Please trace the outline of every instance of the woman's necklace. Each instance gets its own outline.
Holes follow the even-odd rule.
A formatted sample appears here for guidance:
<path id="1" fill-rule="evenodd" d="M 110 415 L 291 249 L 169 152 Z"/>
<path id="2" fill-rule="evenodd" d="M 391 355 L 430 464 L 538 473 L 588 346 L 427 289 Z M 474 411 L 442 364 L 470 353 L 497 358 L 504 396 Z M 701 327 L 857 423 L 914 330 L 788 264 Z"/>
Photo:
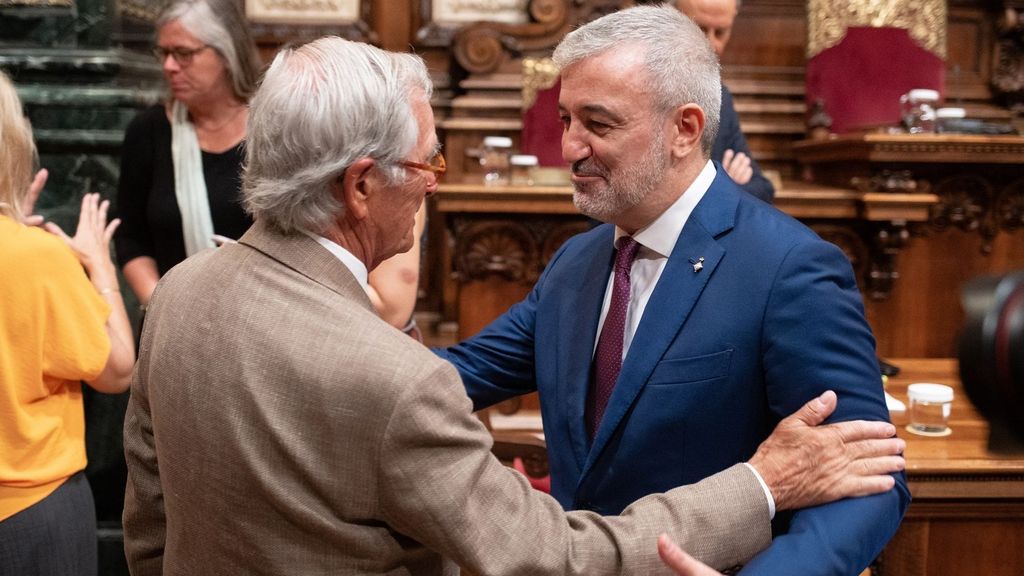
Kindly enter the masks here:
<path id="1" fill-rule="evenodd" d="M 213 128 L 196 125 L 196 128 L 206 133 L 215 133 L 219 132 L 232 123 L 233 123 L 247 106 L 242 105 L 237 107 L 234 113 L 226 120 L 219 125 Z"/>

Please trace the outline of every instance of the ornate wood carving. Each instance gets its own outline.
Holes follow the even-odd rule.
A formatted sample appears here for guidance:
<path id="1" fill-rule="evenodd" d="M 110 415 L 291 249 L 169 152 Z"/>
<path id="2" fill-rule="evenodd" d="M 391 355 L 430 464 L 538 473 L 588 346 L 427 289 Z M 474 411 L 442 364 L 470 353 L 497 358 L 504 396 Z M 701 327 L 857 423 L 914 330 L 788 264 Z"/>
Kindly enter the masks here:
<path id="1" fill-rule="evenodd" d="M 851 178 L 851 187 L 863 192 L 895 192 L 904 193 L 927 192 L 929 187 L 928 182 L 915 180 L 910 170 L 882 170 L 877 172 L 869 178 L 855 177 Z"/>
<path id="2" fill-rule="evenodd" d="M 507 56 L 518 56 L 547 52 L 575 27 L 630 4 L 623 0 L 594 0 L 587 3 L 569 0 L 531 0 L 526 8 L 531 20 L 523 24 L 512 24 L 489 22 L 478 22 L 457 30 L 452 38 L 452 50 L 458 64 L 468 72 L 478 74 L 494 72 Z M 443 38 L 444 34 L 422 30 L 417 35 L 423 43 L 429 38 Z"/>
<path id="3" fill-rule="evenodd" d="M 453 269 L 459 280 L 465 282 L 481 279 L 494 274 L 499 275 L 508 281 L 533 283 L 537 278 L 539 267 L 539 250 L 530 230 L 524 226 L 507 221 L 485 221 L 470 224 L 457 232 Z"/>
<path id="4" fill-rule="evenodd" d="M 961 174 L 938 181 L 934 188 L 934 192 L 940 199 L 940 203 L 933 207 L 930 222 L 936 230 L 941 231 L 951 226 L 967 231 L 978 231 L 985 240 L 982 247 L 983 252 L 987 253 L 991 251 L 991 242 L 999 231 L 999 223 L 993 218 L 994 212 L 995 195 L 991 185 L 987 179 L 977 174 Z"/>
<path id="5" fill-rule="evenodd" d="M 947 8 L 945 0 L 857 0 L 845 2 L 835 2 L 831 0 L 808 0 L 808 34 L 807 57 L 811 58 L 822 51 L 839 43 L 850 26 L 894 27 L 907 29 L 912 37 L 923 47 L 941 58 L 946 59 L 946 47 Z"/>
<path id="6" fill-rule="evenodd" d="M 1020 9 L 1007 6 L 999 20 L 997 26 L 999 36 L 996 48 L 996 58 L 992 81 L 993 86 L 1015 111 L 1024 113 L 1024 21 Z"/>
<path id="7" fill-rule="evenodd" d="M 910 234 L 905 223 L 889 222 L 876 224 L 873 240 L 870 271 L 868 275 L 868 294 L 873 299 L 880 300 L 888 298 L 895 282 L 899 277 L 899 273 L 896 268 L 898 254 L 909 238 Z"/>

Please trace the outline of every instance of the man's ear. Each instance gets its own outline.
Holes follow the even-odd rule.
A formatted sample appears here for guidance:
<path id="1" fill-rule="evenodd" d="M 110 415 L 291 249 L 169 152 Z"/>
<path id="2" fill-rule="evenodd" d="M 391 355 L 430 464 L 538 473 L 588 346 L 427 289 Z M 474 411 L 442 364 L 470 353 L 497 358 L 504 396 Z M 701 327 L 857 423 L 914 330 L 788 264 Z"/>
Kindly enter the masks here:
<path id="1" fill-rule="evenodd" d="M 369 197 L 376 191 L 376 182 L 371 177 L 371 170 L 375 165 L 376 161 L 368 156 L 358 160 L 347 168 L 343 174 L 331 184 L 331 192 L 335 199 L 344 205 L 346 214 L 357 220 L 362 220 L 369 213 L 367 204 Z"/>
<path id="2" fill-rule="evenodd" d="M 673 124 L 671 148 L 672 156 L 678 159 L 688 156 L 695 148 L 699 151 L 701 144 L 701 139 L 705 126 L 705 118 L 704 111 L 696 103 L 690 103 L 679 107 L 673 113 Z"/>

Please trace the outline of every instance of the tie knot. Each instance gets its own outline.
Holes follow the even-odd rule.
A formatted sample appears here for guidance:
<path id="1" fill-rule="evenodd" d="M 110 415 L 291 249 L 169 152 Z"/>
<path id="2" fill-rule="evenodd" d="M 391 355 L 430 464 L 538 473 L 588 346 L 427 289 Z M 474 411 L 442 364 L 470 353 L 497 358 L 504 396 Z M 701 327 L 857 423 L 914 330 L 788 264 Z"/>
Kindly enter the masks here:
<path id="1" fill-rule="evenodd" d="M 638 242 L 630 236 L 624 236 L 620 242 L 615 261 L 615 267 L 619 270 L 624 270 L 628 273 L 637 254 L 640 246 Z"/>

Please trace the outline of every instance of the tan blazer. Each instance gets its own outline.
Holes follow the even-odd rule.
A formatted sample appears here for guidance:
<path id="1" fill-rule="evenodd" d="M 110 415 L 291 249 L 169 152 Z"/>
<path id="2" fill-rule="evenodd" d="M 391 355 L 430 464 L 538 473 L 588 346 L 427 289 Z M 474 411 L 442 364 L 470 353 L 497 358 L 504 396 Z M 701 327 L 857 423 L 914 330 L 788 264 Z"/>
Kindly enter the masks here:
<path id="1" fill-rule="evenodd" d="M 471 404 L 453 367 L 378 318 L 359 283 L 333 255 L 304 234 L 284 236 L 257 223 L 237 244 L 206 251 L 175 267 L 160 281 L 149 310 L 125 425 L 125 446 L 129 472 L 124 517 L 126 552 L 133 575 L 185 575 L 456 574 L 458 564 L 478 574 L 663 574 L 656 550 L 656 536 L 665 530 L 704 561 L 723 568 L 748 559 L 771 542 L 767 503 L 757 481 L 747 468 L 739 465 L 696 485 L 644 498 L 617 517 L 604 518 L 588 512 L 564 512 L 553 498 L 531 489 L 526 480 L 490 455 L 491 436 L 471 413 Z"/>

